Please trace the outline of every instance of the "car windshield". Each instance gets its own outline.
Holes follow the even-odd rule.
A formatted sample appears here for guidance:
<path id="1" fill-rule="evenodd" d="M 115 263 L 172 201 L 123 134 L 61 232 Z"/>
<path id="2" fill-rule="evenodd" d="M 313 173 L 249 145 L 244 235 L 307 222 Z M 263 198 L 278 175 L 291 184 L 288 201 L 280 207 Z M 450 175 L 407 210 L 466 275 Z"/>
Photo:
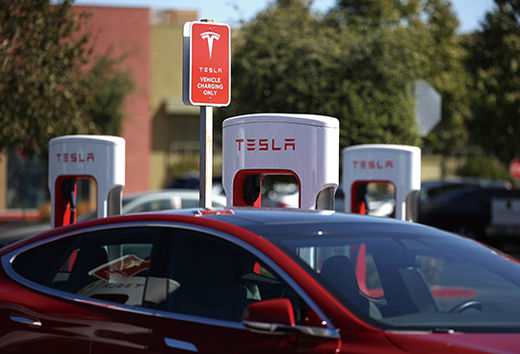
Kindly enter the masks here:
<path id="1" fill-rule="evenodd" d="M 422 233 L 404 232 L 399 233 L 359 231 L 347 232 L 336 226 L 337 231 L 318 230 L 289 236 L 281 235 L 270 238 L 303 266 L 324 287 L 348 308 L 362 317 L 368 316 L 385 328 L 437 331 L 502 332 L 518 331 L 520 327 L 520 265 L 514 259 L 474 241 L 428 228 L 411 228 Z"/>

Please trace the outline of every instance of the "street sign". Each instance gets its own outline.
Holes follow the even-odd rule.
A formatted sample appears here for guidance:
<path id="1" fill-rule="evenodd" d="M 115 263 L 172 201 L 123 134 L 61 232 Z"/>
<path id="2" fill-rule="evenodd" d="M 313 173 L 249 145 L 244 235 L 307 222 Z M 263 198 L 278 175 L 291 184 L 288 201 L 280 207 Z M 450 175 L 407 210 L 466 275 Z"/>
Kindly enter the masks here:
<path id="1" fill-rule="evenodd" d="M 216 23 L 207 20 L 196 22 L 185 22 L 183 29 L 183 100 L 186 105 L 200 105 L 200 163 L 199 207 L 208 208 L 212 206 L 211 200 L 212 190 L 213 120 L 213 106 L 228 106 L 231 99 L 231 61 L 230 28 L 228 24 Z"/>
<path id="2" fill-rule="evenodd" d="M 509 169 L 510 175 L 515 179 L 520 179 L 520 159 L 516 158 L 510 162 Z"/>
<path id="3" fill-rule="evenodd" d="M 230 104 L 231 96 L 231 63 L 230 28 L 227 24 L 208 22 L 188 22 L 184 24 L 183 93 L 183 102 L 188 105 L 211 106 L 226 106 Z"/>
<path id="4" fill-rule="evenodd" d="M 441 120 L 442 99 L 439 93 L 431 86 L 427 82 L 422 80 L 415 81 L 414 95 L 416 100 L 415 117 L 418 130 L 420 136 L 426 136 Z"/>

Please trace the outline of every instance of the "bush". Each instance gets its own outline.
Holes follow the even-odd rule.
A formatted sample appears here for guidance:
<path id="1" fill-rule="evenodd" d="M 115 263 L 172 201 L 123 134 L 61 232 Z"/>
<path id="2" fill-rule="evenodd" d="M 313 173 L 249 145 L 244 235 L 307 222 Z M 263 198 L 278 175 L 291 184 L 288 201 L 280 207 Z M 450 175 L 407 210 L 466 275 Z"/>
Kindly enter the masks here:
<path id="1" fill-rule="evenodd" d="M 477 155 L 468 158 L 464 164 L 456 170 L 457 176 L 466 177 L 472 177 L 496 180 L 501 180 L 513 182 L 513 180 L 509 173 L 508 168 L 500 161 L 496 158 L 491 156 Z"/>

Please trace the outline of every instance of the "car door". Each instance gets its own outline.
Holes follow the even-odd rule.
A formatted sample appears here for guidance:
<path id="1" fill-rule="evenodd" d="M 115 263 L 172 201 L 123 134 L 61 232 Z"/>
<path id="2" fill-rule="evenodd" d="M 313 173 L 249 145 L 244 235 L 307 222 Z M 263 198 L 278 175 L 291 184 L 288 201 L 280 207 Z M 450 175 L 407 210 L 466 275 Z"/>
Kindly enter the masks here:
<path id="1" fill-rule="evenodd" d="M 43 347 L 52 352 L 97 353 L 121 352 L 130 353 L 145 353 L 147 349 L 154 311 L 146 307 L 145 297 L 147 281 L 153 268 L 151 260 L 158 251 L 164 228 L 143 226 L 129 226 L 102 228 L 66 237 L 59 236 L 49 242 L 45 242 L 17 255 L 14 260 L 9 274 L 33 290 L 33 296 L 25 296 L 10 310 L 12 321 L 16 321 L 28 338 L 37 338 L 31 344 L 37 352 Z M 29 348 L 25 342 L 22 347 L 18 344 L 9 348 Z"/>
<path id="2" fill-rule="evenodd" d="M 150 338 L 150 353 L 187 353 L 191 352 L 206 353 L 265 353 L 269 352 L 278 353 L 311 352 L 334 353 L 338 345 L 338 339 L 302 334 L 295 330 L 291 333 L 272 333 L 248 330 L 241 322 L 245 309 L 249 304 L 271 299 L 286 298 L 291 301 L 297 326 L 301 327 L 316 328 L 320 326 L 321 320 L 302 298 L 300 294 L 258 257 L 253 254 L 251 246 L 230 236 L 204 230 L 197 230 L 178 227 L 172 230 L 170 239 L 167 246 L 168 256 L 165 272 L 155 277 L 155 293 L 166 294 L 166 302 L 161 295 L 156 301 L 150 296 L 150 305 L 157 310 Z"/>
<path id="3" fill-rule="evenodd" d="M 161 257 L 155 255 L 160 251 L 160 239 L 166 235 L 168 230 L 160 227 L 142 226 L 130 226 L 114 227 L 84 236 L 89 239 L 83 246 L 83 251 L 96 247 L 103 249 L 107 256 L 106 261 L 91 263 L 95 256 L 89 256 L 90 264 L 85 267 L 88 275 L 85 280 L 79 287 L 77 294 L 81 296 L 91 298 L 91 304 L 95 305 L 97 317 L 91 321 L 92 330 L 91 337 L 91 353 L 109 353 L 122 352 L 132 354 L 145 353 L 148 349 L 148 342 L 153 320 L 153 310 L 147 308 L 145 300 L 146 287 L 154 266 L 152 259 Z M 81 261 L 81 247 L 71 270 Z M 70 280 L 75 281 L 71 274 Z"/>

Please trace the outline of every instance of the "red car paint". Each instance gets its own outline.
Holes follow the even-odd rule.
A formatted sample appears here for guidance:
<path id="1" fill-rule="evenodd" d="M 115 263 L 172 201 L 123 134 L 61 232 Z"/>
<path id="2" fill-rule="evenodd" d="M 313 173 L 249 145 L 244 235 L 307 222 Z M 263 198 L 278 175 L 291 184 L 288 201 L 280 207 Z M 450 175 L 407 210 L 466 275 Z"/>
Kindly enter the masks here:
<path id="1" fill-rule="evenodd" d="M 197 352 L 206 353 L 296 353 L 408 353 L 423 352 L 470 353 L 493 352 L 510 353 L 517 352 L 520 345 L 520 336 L 516 333 L 481 334 L 465 333 L 435 333 L 424 331 L 391 331 L 383 329 L 358 317 L 323 287 L 298 264 L 285 253 L 266 239 L 242 227 L 226 222 L 205 217 L 169 214 L 144 214 L 116 217 L 63 227 L 0 249 L 0 258 L 20 248 L 63 234 L 73 233 L 99 226 L 133 223 L 175 223 L 206 228 L 230 235 L 245 242 L 268 257 L 287 273 L 309 297 L 330 321 L 321 327 L 337 328 L 337 338 L 328 338 L 297 333 L 271 334 L 248 330 L 240 326 L 222 326 L 217 323 L 202 323 L 194 320 L 141 313 L 134 309 L 130 311 L 117 304 L 101 304 L 84 299 L 69 300 L 47 295 L 11 279 L 4 269 L 0 267 L 0 352 L 7 350 L 18 353 L 113 353 L 117 352 L 134 353 L 154 353 L 195 352 L 187 343 L 194 343 Z M 187 345 L 184 350 L 173 350 L 167 346 L 166 338 L 172 337 L 173 332 L 181 345 Z M 320 314 L 311 313 L 313 325 L 319 322 Z M 11 318 L 24 318 L 26 323 L 14 322 Z"/>

